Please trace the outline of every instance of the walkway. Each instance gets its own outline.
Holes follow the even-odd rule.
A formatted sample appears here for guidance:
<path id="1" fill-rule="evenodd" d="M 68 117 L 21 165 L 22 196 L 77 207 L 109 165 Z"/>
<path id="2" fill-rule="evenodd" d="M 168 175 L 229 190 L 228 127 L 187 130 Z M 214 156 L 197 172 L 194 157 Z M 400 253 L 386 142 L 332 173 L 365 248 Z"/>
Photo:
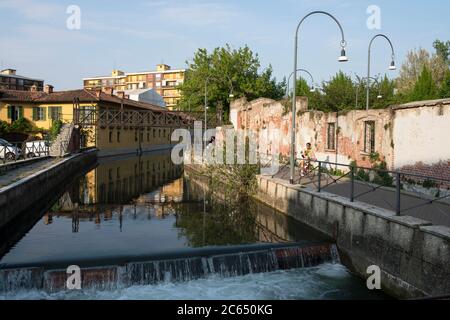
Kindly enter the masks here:
<path id="1" fill-rule="evenodd" d="M 62 160 L 62 158 L 47 158 L 40 161 L 30 163 L 30 164 L 10 170 L 0 176 L 0 193 L 2 188 L 22 179 L 48 167 Z"/>
<path id="2" fill-rule="evenodd" d="M 450 226 L 450 197 L 446 197 L 447 201 L 443 200 L 440 202 L 427 203 L 427 200 L 418 196 L 408 193 L 402 191 L 401 198 L 401 215 L 407 215 L 423 219 L 429 221 L 435 225 L 441 225 Z M 395 211 L 395 190 L 392 188 L 381 188 L 355 198 L 354 201 L 358 201 L 366 203 L 389 210 Z M 339 195 L 349 199 L 351 183 L 347 180 L 341 180 L 336 183 L 331 183 L 332 179 L 324 174 L 321 183 L 323 191 Z M 317 190 L 317 175 L 313 178 L 309 177 L 303 177 L 300 184 L 305 187 L 312 190 Z M 361 182 L 355 181 L 354 188 L 354 195 L 356 196 L 372 189 L 368 184 Z M 289 180 L 289 167 L 285 166 L 273 177 L 286 180 Z M 417 207 L 420 203 L 425 205 Z M 326 186 L 329 182 L 330 185 Z"/>

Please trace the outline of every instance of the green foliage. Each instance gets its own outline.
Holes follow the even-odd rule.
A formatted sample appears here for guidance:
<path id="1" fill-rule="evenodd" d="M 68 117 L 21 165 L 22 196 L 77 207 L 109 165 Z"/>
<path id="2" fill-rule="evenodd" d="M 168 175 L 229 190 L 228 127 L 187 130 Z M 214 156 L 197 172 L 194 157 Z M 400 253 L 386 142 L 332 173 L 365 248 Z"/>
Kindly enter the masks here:
<path id="1" fill-rule="evenodd" d="M 9 132 L 9 128 L 10 126 L 6 121 L 0 120 L 0 136 L 1 136 Z"/>
<path id="2" fill-rule="evenodd" d="M 27 119 L 22 117 L 16 120 L 11 124 L 10 123 L 8 131 L 11 132 L 19 132 L 26 133 L 35 131 L 36 129 L 32 122 Z"/>
<path id="3" fill-rule="evenodd" d="M 329 111 L 346 110 L 353 109 L 355 102 L 355 86 L 350 76 L 347 75 L 340 71 L 328 82 L 323 82 L 322 87 L 324 95 L 323 100 L 324 104 L 321 106 L 325 109 L 322 111 Z"/>
<path id="4" fill-rule="evenodd" d="M 259 73 L 260 63 L 258 55 L 253 53 L 248 46 L 237 49 L 232 49 L 228 44 L 224 47 L 215 48 L 210 54 L 206 49 L 198 49 L 195 53 L 192 62 L 188 62 L 188 70 L 186 74 L 184 83 L 179 86 L 183 96 L 179 102 L 178 107 L 183 110 L 202 111 L 204 103 L 205 83 L 206 79 L 209 79 L 207 85 L 207 93 L 208 105 L 214 112 L 219 102 L 223 104 L 223 110 L 225 114 L 229 112 L 230 94 L 232 93 L 235 98 L 246 97 L 250 100 L 260 97 L 265 97 L 275 99 L 280 99 L 284 95 L 285 81 L 278 83 L 272 75 L 273 71 L 271 66 Z"/>
<path id="5" fill-rule="evenodd" d="M 435 99 L 439 97 L 437 88 L 430 71 L 426 66 L 424 66 L 420 75 L 416 83 L 415 84 L 413 89 L 409 96 L 412 101 L 426 100 Z"/>
<path id="6" fill-rule="evenodd" d="M 60 130 L 62 126 L 62 121 L 60 120 L 57 120 L 53 121 L 52 125 L 49 131 L 49 138 L 51 141 L 55 140 L 60 131 Z"/>
<path id="7" fill-rule="evenodd" d="M 427 179 L 423 181 L 422 185 L 423 187 L 428 189 L 431 188 L 437 187 L 437 183 L 436 182 L 429 179 Z"/>
<path id="8" fill-rule="evenodd" d="M 450 98 L 450 71 L 447 71 L 447 72 L 441 87 L 439 93 L 440 98 Z"/>
<path id="9" fill-rule="evenodd" d="M 447 41 L 445 42 L 438 39 L 433 42 L 433 47 L 435 48 L 436 52 L 436 54 L 442 58 L 445 63 L 450 64 L 450 41 Z"/>

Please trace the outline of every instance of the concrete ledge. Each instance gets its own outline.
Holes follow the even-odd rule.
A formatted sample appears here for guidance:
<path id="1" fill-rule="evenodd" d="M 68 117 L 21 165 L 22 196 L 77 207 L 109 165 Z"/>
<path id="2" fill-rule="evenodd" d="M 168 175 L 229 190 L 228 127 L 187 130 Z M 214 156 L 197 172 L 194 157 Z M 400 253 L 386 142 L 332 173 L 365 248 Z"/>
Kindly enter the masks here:
<path id="1" fill-rule="evenodd" d="M 81 153 L 72 155 L 51 166 L 26 177 L 0 189 L 0 228 L 2 228 L 41 198 L 47 193 L 64 182 L 66 178 L 80 171 L 88 165 L 95 162 L 97 151 L 92 149 Z"/>
<path id="2" fill-rule="evenodd" d="M 37 162 L 42 160 L 50 158 L 49 156 L 45 156 L 41 157 L 37 157 L 28 159 L 19 160 L 14 162 L 9 162 L 4 164 L 0 164 L 0 174 L 1 174 L 10 170 L 14 169 L 27 165 L 31 163 Z"/>
<path id="3" fill-rule="evenodd" d="M 172 144 L 164 144 L 160 145 L 155 145 L 143 147 L 142 149 L 136 148 L 118 148 L 108 149 L 98 150 L 97 156 L 100 157 L 105 157 L 119 155 L 131 154 L 135 154 L 137 155 L 143 152 L 155 151 L 164 150 L 169 150 L 171 149 L 176 145 Z"/>
<path id="4" fill-rule="evenodd" d="M 358 275 L 364 278 L 368 277 L 366 270 L 369 265 L 378 265 L 382 271 L 382 287 L 388 293 L 399 298 L 409 298 L 427 295 L 434 296 L 450 294 L 450 228 L 443 226 L 434 226 L 428 221 L 408 216 L 397 216 L 394 212 L 356 201 L 352 202 L 343 197 L 325 192 L 318 192 L 303 188 L 299 185 L 292 185 L 283 180 L 260 175 L 257 179 L 259 186 L 256 198 L 262 202 L 320 231 L 336 240 L 343 262 Z"/>

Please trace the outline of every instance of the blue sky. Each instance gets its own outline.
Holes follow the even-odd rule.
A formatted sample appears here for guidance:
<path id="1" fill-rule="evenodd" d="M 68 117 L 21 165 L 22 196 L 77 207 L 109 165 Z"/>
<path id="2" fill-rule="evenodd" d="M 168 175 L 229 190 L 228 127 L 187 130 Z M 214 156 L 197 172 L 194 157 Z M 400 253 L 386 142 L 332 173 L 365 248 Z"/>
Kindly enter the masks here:
<path id="1" fill-rule="evenodd" d="M 332 20 L 324 16 L 313 16 L 306 20 L 300 31 L 299 48 L 299 66 L 308 69 L 317 81 L 326 80 L 340 69 L 348 73 L 363 75 L 366 71 L 368 42 L 374 34 L 383 33 L 390 37 L 396 50 L 396 62 L 399 67 L 409 49 L 422 47 L 431 51 L 434 39 L 450 40 L 450 23 L 448 17 L 450 2 L 438 0 L 418 1 L 396 0 L 176 0 L 133 0 L 125 1 L 105 0 L 89 1 L 79 0 L 61 1 L 39 0 L 0 0 L 0 63 L 3 68 L 11 67 L 17 69 L 19 74 L 43 79 L 57 90 L 78 88 L 82 86 L 83 77 L 109 74 L 113 67 L 129 72 L 155 69 L 155 64 L 163 62 L 177 68 L 185 67 L 185 61 L 191 59 L 195 50 L 200 47 L 209 49 L 229 43 L 234 48 L 247 44 L 259 55 L 263 67 L 271 63 L 278 80 L 290 73 L 293 67 L 293 44 L 295 27 L 300 18 L 312 10 L 324 10 L 333 14 L 342 23 L 348 44 L 347 53 L 350 61 L 344 64 L 338 64 L 340 33 Z M 372 50 L 372 74 L 385 73 L 390 61 L 390 52 L 387 42 L 377 38 Z M 67 15 L 66 10 L 69 5 L 78 5 L 81 10 L 81 30 L 69 30 L 66 26 Z M 368 5 L 377 5 L 381 11 L 381 30 L 368 30 L 366 23 L 369 16 L 366 12 Z M 398 75 L 396 71 L 389 73 L 390 77 Z"/>

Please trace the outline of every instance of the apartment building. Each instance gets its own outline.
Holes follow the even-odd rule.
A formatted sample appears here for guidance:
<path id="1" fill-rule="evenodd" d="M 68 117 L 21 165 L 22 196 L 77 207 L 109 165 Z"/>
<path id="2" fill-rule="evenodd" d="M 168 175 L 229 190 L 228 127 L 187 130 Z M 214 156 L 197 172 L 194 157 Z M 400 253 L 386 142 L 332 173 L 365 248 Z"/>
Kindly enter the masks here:
<path id="1" fill-rule="evenodd" d="M 181 97 L 181 93 L 176 87 L 184 82 L 185 69 L 171 69 L 170 65 L 162 64 L 158 64 L 155 71 L 150 71 L 126 73 L 120 70 L 113 70 L 110 76 L 91 77 L 83 79 L 83 85 L 85 89 L 111 88 L 117 91 L 144 89 L 153 89 L 162 96 L 168 108 L 173 109 L 177 102 Z"/>
<path id="2" fill-rule="evenodd" d="M 44 80 L 37 79 L 21 76 L 16 74 L 16 69 L 5 69 L 0 71 L 0 89 L 10 90 L 31 91 L 43 91 L 44 84 Z"/>

